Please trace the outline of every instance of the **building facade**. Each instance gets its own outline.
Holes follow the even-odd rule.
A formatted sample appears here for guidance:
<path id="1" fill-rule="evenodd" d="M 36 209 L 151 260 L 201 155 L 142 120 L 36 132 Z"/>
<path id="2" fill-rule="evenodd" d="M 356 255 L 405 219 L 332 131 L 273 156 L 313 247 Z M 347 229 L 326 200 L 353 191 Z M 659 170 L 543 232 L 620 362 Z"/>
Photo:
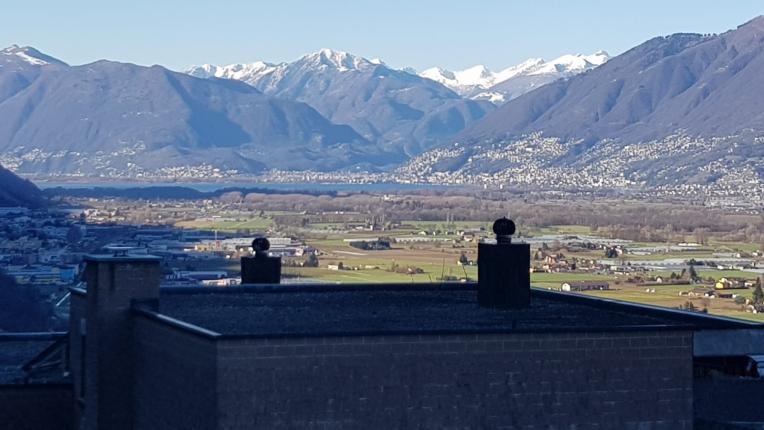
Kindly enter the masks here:
<path id="1" fill-rule="evenodd" d="M 159 260 L 148 256 L 90 256 L 86 267 L 87 289 L 72 289 L 70 327 L 66 344 L 68 393 L 59 395 L 57 404 L 72 411 L 71 416 L 30 428 L 119 429 L 251 429 L 255 428 L 412 429 L 471 428 L 542 429 L 691 429 L 698 422 L 694 405 L 696 358 L 753 353 L 752 347 L 764 345 L 764 333 L 760 325 L 698 314 L 621 303 L 549 291 L 533 290 L 528 308 L 497 309 L 478 306 L 475 284 L 424 286 L 386 284 L 369 286 L 271 285 L 222 288 L 160 288 Z"/>

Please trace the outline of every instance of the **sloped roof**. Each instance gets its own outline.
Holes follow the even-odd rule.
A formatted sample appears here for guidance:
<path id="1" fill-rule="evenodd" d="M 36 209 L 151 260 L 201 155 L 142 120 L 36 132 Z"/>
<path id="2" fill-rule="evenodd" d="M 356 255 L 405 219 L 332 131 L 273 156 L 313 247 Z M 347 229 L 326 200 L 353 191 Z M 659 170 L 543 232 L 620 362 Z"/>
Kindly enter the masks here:
<path id="1" fill-rule="evenodd" d="M 539 290 L 533 290 L 530 308 L 507 310 L 488 309 L 478 306 L 474 284 L 459 284 L 443 286 L 388 285 L 344 286 L 313 285 L 258 287 L 202 288 L 164 288 L 157 309 L 137 306 L 136 311 L 206 336 L 235 336 L 273 337 L 340 335 L 426 334 L 598 331 L 671 329 L 676 330 L 744 324 L 713 316 L 699 316 L 684 312 Z"/>

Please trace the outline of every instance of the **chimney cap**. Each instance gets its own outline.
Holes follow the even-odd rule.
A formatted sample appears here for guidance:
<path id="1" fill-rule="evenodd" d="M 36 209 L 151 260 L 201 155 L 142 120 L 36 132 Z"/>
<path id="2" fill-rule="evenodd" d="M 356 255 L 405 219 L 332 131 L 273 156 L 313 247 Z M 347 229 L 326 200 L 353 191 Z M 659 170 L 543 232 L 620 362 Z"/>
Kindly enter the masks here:
<path id="1" fill-rule="evenodd" d="M 502 217 L 494 222 L 492 227 L 493 231 L 496 235 L 497 243 L 511 243 L 511 235 L 515 234 L 516 228 L 515 223 L 511 220 L 505 217 Z"/>
<path id="2" fill-rule="evenodd" d="M 262 252 L 266 251 L 270 248 L 270 244 L 269 240 L 265 237 L 256 237 L 252 242 L 252 247 L 255 252 Z"/>

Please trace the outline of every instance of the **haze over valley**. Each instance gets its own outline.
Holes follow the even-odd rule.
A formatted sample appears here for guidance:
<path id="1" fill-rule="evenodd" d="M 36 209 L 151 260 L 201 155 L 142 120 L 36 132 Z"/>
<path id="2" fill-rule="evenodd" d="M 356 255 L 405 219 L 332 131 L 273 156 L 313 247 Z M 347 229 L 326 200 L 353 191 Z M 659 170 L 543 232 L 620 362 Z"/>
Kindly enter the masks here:
<path id="1" fill-rule="evenodd" d="M 521 187 L 551 190 L 661 190 L 668 195 L 688 193 L 760 202 L 764 185 L 764 128 L 760 92 L 764 85 L 764 18 L 759 17 L 723 34 L 678 34 L 656 37 L 612 58 L 605 52 L 565 55 L 546 62 L 536 57 L 493 73 L 482 65 L 455 72 L 436 67 L 420 71 L 388 67 L 385 61 L 328 49 L 306 54 L 291 62 L 193 66 L 182 72 L 104 60 L 74 67 L 34 48 L 12 46 L 0 52 L 0 163 L 15 172 L 37 178 L 100 180 L 206 181 L 233 178 L 267 181 L 382 182 L 477 185 L 483 187 Z"/>
<path id="2" fill-rule="evenodd" d="M 0 40 L 0 399 L 0 427 L 31 430 L 311 429 L 697 429 L 764 428 L 764 14 L 757 1 L 535 2 L 362 1 L 92 2 L 42 0 L 4 4 Z"/>

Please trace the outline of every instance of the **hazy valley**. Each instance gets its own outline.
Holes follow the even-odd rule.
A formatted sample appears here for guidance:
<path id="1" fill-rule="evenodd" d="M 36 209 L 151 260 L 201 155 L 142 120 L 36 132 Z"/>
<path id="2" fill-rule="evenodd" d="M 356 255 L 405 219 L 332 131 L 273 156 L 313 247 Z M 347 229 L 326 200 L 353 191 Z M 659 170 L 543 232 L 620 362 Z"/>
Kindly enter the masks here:
<path id="1" fill-rule="evenodd" d="M 158 66 L 148 67 L 105 61 L 74 67 L 31 48 L 11 47 L 0 52 L 0 113 L 6 120 L 0 124 L 0 164 L 29 177 L 87 181 L 117 180 L 180 181 L 224 180 L 430 183 L 554 190 L 656 190 L 668 196 L 688 194 L 747 205 L 761 204 L 764 185 L 764 148 L 761 98 L 756 90 L 764 87 L 764 18 L 758 18 L 721 35 L 678 34 L 655 38 L 613 58 L 602 51 L 591 55 L 566 55 L 548 62 L 536 58 L 494 73 L 481 65 L 457 73 L 433 67 L 420 73 L 388 67 L 384 61 L 326 49 L 303 56 L 292 62 L 194 66 L 182 74 Z"/>

